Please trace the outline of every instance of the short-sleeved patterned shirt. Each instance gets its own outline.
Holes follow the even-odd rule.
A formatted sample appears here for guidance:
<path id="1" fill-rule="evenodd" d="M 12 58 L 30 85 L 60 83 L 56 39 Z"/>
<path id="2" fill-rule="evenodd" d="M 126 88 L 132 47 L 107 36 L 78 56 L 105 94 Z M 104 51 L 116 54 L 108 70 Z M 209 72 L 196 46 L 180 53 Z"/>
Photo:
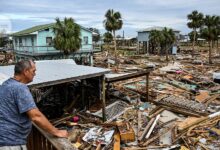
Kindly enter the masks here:
<path id="1" fill-rule="evenodd" d="M 30 120 L 25 112 L 26 112 L 34 108 L 36 108 L 36 105 L 27 85 L 26 85 L 11 78 L 11 79 L 6 80 L 1 86 L 0 84 L 0 147 L 2 146 L 6 146 L 21 145 L 26 144 L 27 137 L 31 130 L 32 125 L 31 120 Z"/>

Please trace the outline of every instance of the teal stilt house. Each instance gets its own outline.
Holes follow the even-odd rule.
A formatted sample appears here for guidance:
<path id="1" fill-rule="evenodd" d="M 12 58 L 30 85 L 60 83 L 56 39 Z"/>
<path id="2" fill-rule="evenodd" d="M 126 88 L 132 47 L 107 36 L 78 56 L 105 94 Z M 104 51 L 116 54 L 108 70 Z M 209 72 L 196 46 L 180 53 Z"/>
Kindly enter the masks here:
<path id="1" fill-rule="evenodd" d="M 53 40 L 55 36 L 53 29 L 55 23 L 51 23 L 51 24 L 40 25 L 29 28 L 12 34 L 14 47 L 15 57 L 17 61 L 21 59 L 45 60 L 49 60 L 58 59 L 64 58 L 64 55 L 62 51 L 54 48 Z M 77 62 L 80 64 L 87 63 L 92 64 L 92 58 L 94 50 L 93 48 L 92 39 L 92 31 L 88 30 L 88 29 L 81 26 L 80 25 L 81 31 L 81 37 L 80 37 L 82 42 L 81 44 L 81 48 L 77 51 L 69 55 L 69 58 L 73 58 Z"/>

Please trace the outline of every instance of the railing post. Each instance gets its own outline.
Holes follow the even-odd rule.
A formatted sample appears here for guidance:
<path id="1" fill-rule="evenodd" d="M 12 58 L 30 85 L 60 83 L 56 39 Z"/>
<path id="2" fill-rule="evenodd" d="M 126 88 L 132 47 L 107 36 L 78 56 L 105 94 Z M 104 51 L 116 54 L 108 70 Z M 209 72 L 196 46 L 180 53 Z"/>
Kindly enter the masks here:
<path id="1" fill-rule="evenodd" d="M 107 118 L 106 117 L 106 107 L 105 109 L 106 105 L 105 92 L 105 83 L 106 85 L 105 81 L 105 77 L 104 74 L 101 78 L 101 86 L 102 92 L 101 91 L 102 104 L 102 108 L 103 106 L 102 111 L 103 122 L 105 122 Z"/>

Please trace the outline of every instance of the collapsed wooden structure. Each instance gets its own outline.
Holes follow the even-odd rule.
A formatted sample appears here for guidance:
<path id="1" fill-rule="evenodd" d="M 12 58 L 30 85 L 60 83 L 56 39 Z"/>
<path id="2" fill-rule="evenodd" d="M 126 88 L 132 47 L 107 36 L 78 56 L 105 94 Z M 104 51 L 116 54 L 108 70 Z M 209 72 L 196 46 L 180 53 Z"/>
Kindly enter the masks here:
<path id="1" fill-rule="evenodd" d="M 53 119 L 58 116 L 61 116 L 62 112 L 59 112 L 59 110 L 66 109 L 64 107 L 72 104 L 71 100 L 76 101 L 80 96 L 80 109 L 88 109 L 90 106 L 90 99 L 86 94 L 94 95 L 98 94 L 98 98 L 102 104 L 102 118 L 104 122 L 106 119 L 106 101 L 105 103 L 106 95 L 106 91 L 108 91 L 108 85 L 114 82 L 121 81 L 142 76 L 146 76 L 146 95 L 148 95 L 148 81 L 150 70 L 144 70 L 136 72 L 132 72 L 115 76 L 110 75 L 105 75 L 111 70 L 94 67 L 76 65 L 74 61 L 66 59 L 68 60 L 56 60 L 40 61 L 36 61 L 36 66 L 37 72 L 33 82 L 28 85 L 33 95 L 37 105 L 42 112 L 50 119 Z M 59 149 L 57 150 L 68 149 L 76 149 L 72 146 L 71 142 L 66 139 L 56 138 L 47 133 L 34 124 L 32 131 L 28 139 L 28 149 L 33 150 L 41 150 L 43 149 L 48 150 Z M 13 76 L 14 65 L 8 66 L 1 66 L 1 82 L 6 79 Z M 91 90 L 96 90 L 92 94 L 88 92 Z M 148 96 L 146 96 L 146 101 L 148 100 Z"/>

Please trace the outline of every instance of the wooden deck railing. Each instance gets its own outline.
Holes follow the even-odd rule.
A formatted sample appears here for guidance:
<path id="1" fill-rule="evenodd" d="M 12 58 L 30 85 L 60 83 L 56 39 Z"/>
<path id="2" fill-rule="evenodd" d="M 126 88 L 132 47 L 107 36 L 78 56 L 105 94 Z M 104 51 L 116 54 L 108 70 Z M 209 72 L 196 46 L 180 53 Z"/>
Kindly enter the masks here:
<path id="1" fill-rule="evenodd" d="M 49 140 L 45 138 L 45 136 L 40 133 L 37 128 L 33 127 L 32 130 L 32 131 L 28 138 L 27 146 L 28 150 L 57 150 L 49 141 Z"/>
<path id="2" fill-rule="evenodd" d="M 34 123 L 31 134 L 29 135 L 28 140 L 27 146 L 28 150 L 75 150 L 77 149 L 73 147 L 71 142 L 68 139 L 64 138 L 59 138 L 55 137 L 48 133 L 43 130 L 36 125 Z"/>

